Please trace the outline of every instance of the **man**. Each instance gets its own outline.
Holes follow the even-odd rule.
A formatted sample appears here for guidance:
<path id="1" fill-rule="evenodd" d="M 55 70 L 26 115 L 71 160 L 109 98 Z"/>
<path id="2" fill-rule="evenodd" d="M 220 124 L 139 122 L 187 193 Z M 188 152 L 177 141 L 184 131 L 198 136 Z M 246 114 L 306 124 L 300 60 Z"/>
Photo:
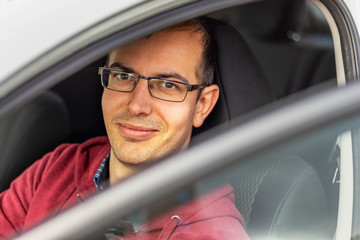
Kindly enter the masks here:
<path id="1" fill-rule="evenodd" d="M 121 93 L 106 89 L 103 94 L 102 102 L 103 112 L 107 132 L 112 148 L 110 159 L 110 181 L 114 182 L 127 176 L 143 165 L 182 151 L 186 149 L 189 143 L 193 126 L 198 128 L 210 112 L 217 101 L 219 89 L 215 84 L 203 88 L 204 84 L 198 80 L 204 68 L 201 63 L 202 51 L 202 34 L 186 31 L 165 30 L 130 44 L 111 53 L 109 57 L 109 67 L 129 73 L 136 73 L 144 76 L 159 77 L 173 80 L 177 82 L 164 82 L 157 83 L 153 80 L 146 80 L 140 76 L 135 88 L 131 93 Z M 192 85 L 202 85 L 194 91 L 187 91 L 187 86 L 178 82 Z M 167 90 L 168 97 L 163 91 Z M 202 92 L 199 98 L 199 92 Z M 180 98 L 176 97 L 178 93 Z"/>
<path id="2" fill-rule="evenodd" d="M 104 90 L 102 100 L 103 114 L 108 137 L 103 137 L 92 139 L 82 144 L 68 144 L 59 146 L 55 151 L 44 156 L 15 180 L 9 189 L 0 195 L 1 210 L 0 215 L 0 236 L 16 231 L 20 233 L 47 217 L 55 215 L 77 202 L 81 201 L 94 193 L 127 177 L 152 163 L 181 152 L 188 148 L 193 127 L 200 127 L 215 105 L 219 94 L 219 87 L 211 83 L 214 70 L 214 45 L 203 21 L 196 18 L 158 32 L 113 51 L 109 54 L 107 66 L 99 69 Z M 121 233 L 128 239 L 141 239 L 145 236 L 150 239 L 248 239 L 243 227 L 243 221 L 234 204 L 234 196 L 230 186 L 226 186 L 185 205 L 171 211 L 143 226 L 134 233 Z"/>

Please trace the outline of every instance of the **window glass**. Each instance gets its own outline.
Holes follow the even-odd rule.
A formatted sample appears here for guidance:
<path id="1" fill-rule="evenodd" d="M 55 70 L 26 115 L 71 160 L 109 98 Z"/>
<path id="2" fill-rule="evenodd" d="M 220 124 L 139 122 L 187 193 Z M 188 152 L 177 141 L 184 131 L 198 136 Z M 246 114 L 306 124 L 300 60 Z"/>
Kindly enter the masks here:
<path id="1" fill-rule="evenodd" d="M 228 212 L 231 207 L 224 205 L 217 210 L 227 216 L 236 217 L 239 211 L 244 221 L 244 228 L 252 239 L 263 239 L 268 237 L 278 239 L 333 239 L 336 227 L 339 207 L 339 189 L 343 179 L 349 176 L 340 175 L 340 170 L 342 152 L 351 149 L 358 151 L 358 146 L 346 145 L 341 145 L 341 136 L 345 133 L 357 133 L 360 128 L 360 115 L 342 122 L 329 126 L 320 127 L 308 133 L 248 159 L 240 159 L 230 167 L 218 171 L 214 174 L 195 182 L 156 202 L 138 209 L 132 214 L 123 219 L 132 223 L 132 227 L 140 234 L 146 231 L 143 226 L 160 219 L 173 216 L 181 218 L 185 215 L 183 211 L 188 207 L 201 206 L 201 210 L 194 213 L 205 222 L 214 217 L 214 210 L 208 205 L 200 205 L 209 201 L 214 205 L 221 198 L 232 199 L 232 192 L 235 198 L 234 202 L 235 208 Z M 192 225 L 180 224 L 176 227 L 180 228 Z M 214 195 L 220 198 L 213 200 Z M 191 231 L 191 227 L 184 231 Z"/>

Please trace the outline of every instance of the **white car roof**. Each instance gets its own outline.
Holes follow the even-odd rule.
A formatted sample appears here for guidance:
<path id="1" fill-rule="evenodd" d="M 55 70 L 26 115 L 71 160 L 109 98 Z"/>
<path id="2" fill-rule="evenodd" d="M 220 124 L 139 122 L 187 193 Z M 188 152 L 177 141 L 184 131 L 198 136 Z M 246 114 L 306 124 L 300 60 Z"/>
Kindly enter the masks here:
<path id="1" fill-rule="evenodd" d="M 53 48 L 73 35 L 112 15 L 137 4 L 144 1 L 142 0 L 121 1 L 115 0 L 50 0 L 52 1 L 44 0 L 0 0 L 0 30 L 1 34 L 0 47 L 0 64 L 1 68 L 0 75 L 0 83 L 6 78 L 20 67 L 29 63 L 45 52 Z"/>

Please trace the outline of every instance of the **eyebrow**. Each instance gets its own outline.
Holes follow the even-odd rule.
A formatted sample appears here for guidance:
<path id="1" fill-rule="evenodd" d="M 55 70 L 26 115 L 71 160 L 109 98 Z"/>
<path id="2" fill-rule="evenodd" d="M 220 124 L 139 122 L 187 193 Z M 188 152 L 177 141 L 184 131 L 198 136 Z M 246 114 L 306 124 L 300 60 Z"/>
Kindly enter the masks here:
<path id="1" fill-rule="evenodd" d="M 119 68 L 119 69 L 129 73 L 135 73 L 135 72 L 132 68 L 125 66 L 125 65 L 118 62 L 114 62 L 116 63 L 112 63 L 110 66 L 110 68 Z"/>
<path id="2" fill-rule="evenodd" d="M 186 78 L 179 74 L 175 72 L 172 72 L 168 73 L 160 73 L 156 74 L 153 76 L 151 77 L 162 78 L 174 78 L 183 82 L 187 84 L 189 84 L 189 82 Z M 137 72 L 133 69 L 119 62 L 115 62 L 110 65 L 110 68 L 118 68 L 123 71 L 130 73 L 135 73 Z"/>
<path id="3" fill-rule="evenodd" d="M 169 78 L 174 78 L 179 80 L 187 84 L 189 84 L 189 81 L 184 77 L 177 73 L 159 73 L 161 74 L 156 74 L 155 77 L 168 79 Z"/>

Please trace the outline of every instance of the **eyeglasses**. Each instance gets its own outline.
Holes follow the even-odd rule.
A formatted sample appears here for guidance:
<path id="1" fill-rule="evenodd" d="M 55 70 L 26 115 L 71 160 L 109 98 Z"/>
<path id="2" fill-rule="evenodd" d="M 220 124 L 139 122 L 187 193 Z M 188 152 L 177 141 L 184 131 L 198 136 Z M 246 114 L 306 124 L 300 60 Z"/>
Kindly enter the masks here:
<path id="1" fill-rule="evenodd" d="M 204 85 L 192 85 L 188 84 L 178 81 L 169 79 L 154 77 L 147 77 L 134 73 L 124 72 L 118 69 L 100 67 L 98 72 L 101 76 L 101 82 L 104 88 L 115 91 L 120 92 L 132 92 L 135 88 L 139 82 L 140 78 L 148 80 L 148 88 L 151 96 L 158 99 L 171 102 L 181 102 L 185 100 L 187 93 L 195 90 L 204 88 Z"/>

